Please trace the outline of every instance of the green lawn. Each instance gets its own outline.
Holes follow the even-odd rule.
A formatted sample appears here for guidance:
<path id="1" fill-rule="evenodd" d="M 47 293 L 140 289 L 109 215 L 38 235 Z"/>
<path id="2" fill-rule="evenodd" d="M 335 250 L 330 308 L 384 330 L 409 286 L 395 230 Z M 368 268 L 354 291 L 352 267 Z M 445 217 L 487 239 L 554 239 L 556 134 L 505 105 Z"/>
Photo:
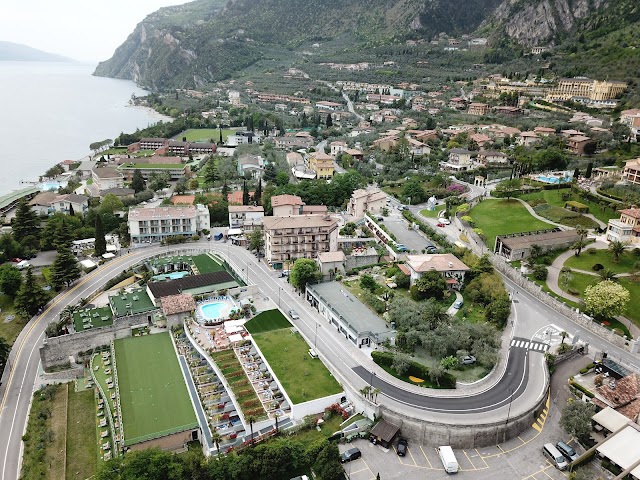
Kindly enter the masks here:
<path id="1" fill-rule="evenodd" d="M 564 192 L 569 194 L 570 190 L 566 189 L 561 190 L 543 190 L 538 192 L 521 195 L 519 198 L 525 201 L 538 200 L 543 199 L 550 205 L 563 208 L 565 203 L 561 196 Z M 583 199 L 576 194 L 571 194 L 570 200 L 577 201 L 589 207 L 589 213 L 593 215 L 598 219 L 606 224 L 610 218 L 618 218 L 619 216 L 616 212 L 607 206 L 604 208 L 598 204 L 589 200 Z"/>
<path id="2" fill-rule="evenodd" d="M 169 333 L 162 333 L 137 337 L 132 337 L 116 340 L 114 344 L 125 440 L 127 446 L 158 436 L 182 431 L 192 428 L 197 428 L 198 424 Z"/>
<path id="3" fill-rule="evenodd" d="M 640 277 L 623 277 L 618 280 L 620 284 L 629 290 L 630 294 L 630 299 L 625 314 L 626 317 L 631 319 L 636 325 L 640 326 L 640 308 L 637 307 L 640 305 Z"/>
<path id="4" fill-rule="evenodd" d="M 269 310 L 271 311 L 266 311 L 259 314 L 250 320 L 245 324 L 245 328 L 252 334 L 257 334 L 274 330 L 288 328 L 292 326 L 288 319 L 278 310 Z"/>
<path id="5" fill-rule="evenodd" d="M 602 280 L 601 277 L 584 274 L 577 272 L 571 272 L 572 279 L 568 283 L 568 285 L 563 284 L 563 283 L 559 278 L 559 286 L 565 291 L 575 296 L 582 297 L 584 293 L 585 287 L 598 283 Z"/>
<path id="6" fill-rule="evenodd" d="M 469 214 L 472 218 L 476 227 L 482 230 L 486 238 L 486 243 L 490 248 L 494 248 L 496 236 L 507 234 L 524 232 L 554 228 L 554 226 L 545 222 L 539 220 L 530 215 L 526 208 L 516 200 L 510 200 L 502 199 L 498 200 L 490 199 L 481 202 L 472 209 Z"/>
<path id="7" fill-rule="evenodd" d="M 568 259 L 563 266 L 581 270 L 592 271 L 592 266 L 596 264 L 600 264 L 616 273 L 632 273 L 635 271 L 634 264 L 640 260 L 640 258 L 629 252 L 625 252 L 620 258 L 618 263 L 614 262 L 611 254 L 606 250 L 584 250 L 579 257 L 573 256 Z M 590 251 L 597 252 L 592 254 Z"/>
<path id="8" fill-rule="evenodd" d="M 253 335 L 254 340 L 260 349 L 291 400 L 295 404 L 301 403 L 341 392 L 342 388 L 319 359 L 313 359 L 308 355 L 309 346 L 299 333 L 292 333 L 291 329 L 285 328 Z"/>
<path id="9" fill-rule="evenodd" d="M 89 389 L 74 393 L 73 384 L 69 384 L 69 395 L 67 413 L 67 438 L 66 447 L 67 451 L 66 468 L 66 480 L 87 479 L 94 475 L 97 467 L 96 446 L 96 428 L 95 423 L 96 407 L 93 390 Z"/>
<path id="10" fill-rule="evenodd" d="M 15 314 L 13 307 L 13 299 L 7 295 L 3 294 L 0 294 L 0 336 L 6 340 L 9 345 L 13 345 L 17 337 L 26 324 L 26 321 L 19 316 Z M 13 320 L 7 321 L 7 317 L 13 315 Z"/>
<path id="11" fill-rule="evenodd" d="M 192 260 L 201 275 L 208 273 L 221 271 L 225 271 L 225 268 L 221 264 L 217 262 L 212 258 L 208 255 L 205 254 L 201 255 L 193 256 Z"/>
<path id="12" fill-rule="evenodd" d="M 214 128 L 208 129 L 189 129 L 180 133 L 173 138 L 173 140 L 182 141 L 186 136 L 186 141 L 191 142 L 199 142 L 208 143 L 212 141 L 218 144 L 220 134 L 218 129 Z M 233 134 L 237 131 L 234 129 L 222 129 L 222 136 L 225 143 L 228 136 Z"/>
<path id="13" fill-rule="evenodd" d="M 446 207 L 445 203 L 441 205 L 437 205 L 434 211 L 426 210 L 421 210 L 420 213 L 423 217 L 430 218 L 436 218 L 438 217 L 438 213 L 446 208 Z"/>

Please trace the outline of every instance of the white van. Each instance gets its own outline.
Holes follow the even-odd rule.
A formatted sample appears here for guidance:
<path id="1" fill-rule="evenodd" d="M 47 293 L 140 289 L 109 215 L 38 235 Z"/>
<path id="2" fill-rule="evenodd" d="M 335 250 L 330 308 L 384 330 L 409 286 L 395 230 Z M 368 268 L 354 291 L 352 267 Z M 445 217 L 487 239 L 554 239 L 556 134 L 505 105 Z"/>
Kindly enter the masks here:
<path id="1" fill-rule="evenodd" d="M 548 443 L 543 446 L 543 453 L 554 466 L 560 470 L 564 470 L 568 467 L 568 463 L 566 459 L 562 453 L 551 443 Z"/>
<path id="2" fill-rule="evenodd" d="M 458 463 L 454 453 L 450 446 L 441 446 L 437 448 L 437 450 L 440 458 L 446 472 L 449 473 L 457 473 L 459 469 Z"/>
<path id="3" fill-rule="evenodd" d="M 316 359 L 318 358 L 318 354 L 317 353 L 314 349 L 310 348 L 308 351 L 309 354 L 311 358 Z"/>
<path id="4" fill-rule="evenodd" d="M 27 268 L 31 266 L 29 262 L 25 260 L 23 260 L 16 264 L 16 268 L 20 270 L 26 269 Z"/>

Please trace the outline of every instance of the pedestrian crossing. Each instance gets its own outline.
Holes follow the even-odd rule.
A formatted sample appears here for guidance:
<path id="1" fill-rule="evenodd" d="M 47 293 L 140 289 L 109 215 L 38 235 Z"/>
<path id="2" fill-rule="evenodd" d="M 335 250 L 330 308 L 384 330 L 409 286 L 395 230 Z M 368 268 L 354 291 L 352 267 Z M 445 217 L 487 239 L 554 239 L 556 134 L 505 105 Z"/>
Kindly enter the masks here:
<path id="1" fill-rule="evenodd" d="M 549 347 L 546 343 L 540 343 L 531 341 L 524 339 L 512 339 L 510 346 L 514 348 L 520 348 L 527 349 L 540 352 L 546 352 Z"/>

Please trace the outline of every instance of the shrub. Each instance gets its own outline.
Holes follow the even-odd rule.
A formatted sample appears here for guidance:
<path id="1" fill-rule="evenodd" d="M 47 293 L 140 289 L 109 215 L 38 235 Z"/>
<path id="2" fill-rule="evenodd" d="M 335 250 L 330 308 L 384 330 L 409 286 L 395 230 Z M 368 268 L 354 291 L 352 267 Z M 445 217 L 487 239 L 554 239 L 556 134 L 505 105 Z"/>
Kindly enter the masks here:
<path id="1" fill-rule="evenodd" d="M 591 255 L 595 255 L 597 252 L 597 250 L 595 249 L 587 249 L 586 251 Z"/>
<path id="2" fill-rule="evenodd" d="M 587 397 L 592 398 L 594 397 L 594 394 L 590 391 L 581 385 L 571 380 L 570 383 L 573 387 L 580 391 L 584 393 Z"/>
<path id="3" fill-rule="evenodd" d="M 546 267 L 542 265 L 536 265 L 533 271 L 533 275 L 535 279 L 543 281 L 546 280 L 548 275 L 548 271 Z"/>
<path id="4" fill-rule="evenodd" d="M 604 269 L 604 266 L 601 264 L 597 263 L 593 265 L 592 268 L 593 271 L 600 271 Z"/>

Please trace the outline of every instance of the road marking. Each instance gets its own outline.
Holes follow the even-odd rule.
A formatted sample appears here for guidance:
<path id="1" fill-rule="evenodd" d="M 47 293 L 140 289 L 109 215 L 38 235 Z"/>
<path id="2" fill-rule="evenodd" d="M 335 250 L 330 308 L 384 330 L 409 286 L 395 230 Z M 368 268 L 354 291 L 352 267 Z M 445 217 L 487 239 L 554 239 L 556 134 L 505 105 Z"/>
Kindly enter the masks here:
<path id="1" fill-rule="evenodd" d="M 486 468 L 489 468 L 489 466 L 482 455 L 480 453 L 477 449 L 474 449 L 478 455 L 481 460 L 485 463 Z"/>
<path id="2" fill-rule="evenodd" d="M 412 454 L 409 448 L 407 446 L 407 451 L 408 451 L 415 466 L 418 466 L 416 461 L 415 460 L 415 459 Z"/>
<path id="3" fill-rule="evenodd" d="M 518 434 L 517 438 L 524 444 L 526 443 Z"/>
<path id="4" fill-rule="evenodd" d="M 433 469 L 433 467 L 431 463 L 423 449 L 421 445 L 420 444 L 420 448 L 425 458 L 429 464 L 430 468 Z"/>

